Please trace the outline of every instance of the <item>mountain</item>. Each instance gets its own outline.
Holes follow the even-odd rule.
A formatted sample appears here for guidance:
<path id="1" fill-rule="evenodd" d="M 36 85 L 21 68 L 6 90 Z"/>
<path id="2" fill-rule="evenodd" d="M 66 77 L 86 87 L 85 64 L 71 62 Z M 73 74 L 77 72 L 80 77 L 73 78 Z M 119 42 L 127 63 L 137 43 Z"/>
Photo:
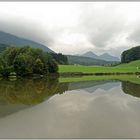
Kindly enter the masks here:
<path id="1" fill-rule="evenodd" d="M 98 59 L 98 55 L 94 54 L 94 53 L 90 51 L 85 53 L 81 56 L 83 56 L 93 58 Z"/>
<path id="2" fill-rule="evenodd" d="M 81 56 L 88 57 L 92 58 L 97 59 L 108 61 L 120 61 L 118 57 L 113 56 L 107 53 L 105 53 L 101 55 L 97 55 L 94 53 L 90 51 L 88 52 L 87 52 L 81 55 Z"/>
<path id="3" fill-rule="evenodd" d="M 119 61 L 119 58 L 111 55 L 107 53 L 105 53 L 101 55 L 100 54 L 99 58 L 107 61 Z"/>
<path id="4" fill-rule="evenodd" d="M 78 56 L 70 55 L 66 55 L 68 60 L 68 63 L 71 64 L 86 65 L 86 66 L 95 65 L 112 65 L 117 63 L 119 62 L 108 61 L 96 59 L 90 57 Z"/>
<path id="5" fill-rule="evenodd" d="M 16 45 L 20 47 L 27 45 L 31 45 L 29 46 L 36 48 L 40 48 L 47 52 L 55 52 L 53 51 L 46 46 L 31 40 L 26 39 L 16 36 L 12 34 L 1 31 L 0 32 L 0 43 L 3 44 L 12 45 Z"/>

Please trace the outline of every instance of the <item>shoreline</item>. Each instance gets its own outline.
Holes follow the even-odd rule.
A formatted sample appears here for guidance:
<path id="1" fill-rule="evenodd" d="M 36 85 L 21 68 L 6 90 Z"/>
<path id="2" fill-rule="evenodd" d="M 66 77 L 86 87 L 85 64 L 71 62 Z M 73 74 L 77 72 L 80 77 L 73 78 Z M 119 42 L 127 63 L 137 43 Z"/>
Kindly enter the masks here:
<path id="1" fill-rule="evenodd" d="M 102 72 L 96 73 L 91 73 L 77 72 L 62 72 L 64 73 L 59 73 L 59 76 L 93 76 L 91 75 L 100 76 L 104 75 L 102 76 L 107 75 L 140 75 L 140 72 L 110 72 L 106 73 L 108 72 L 100 73 Z"/>

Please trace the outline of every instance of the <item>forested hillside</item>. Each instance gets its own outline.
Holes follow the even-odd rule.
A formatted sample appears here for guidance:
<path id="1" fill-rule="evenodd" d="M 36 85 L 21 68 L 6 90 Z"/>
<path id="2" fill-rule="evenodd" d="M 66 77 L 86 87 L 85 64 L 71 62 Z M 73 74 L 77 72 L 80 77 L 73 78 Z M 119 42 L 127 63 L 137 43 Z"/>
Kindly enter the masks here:
<path id="1" fill-rule="evenodd" d="M 16 45 L 18 47 L 22 47 L 26 45 L 32 46 L 34 48 L 40 48 L 44 51 L 51 52 L 55 52 L 53 51 L 46 46 L 42 44 L 36 42 L 28 39 L 26 39 L 16 36 L 15 35 L 0 31 L 0 43 L 10 45 L 11 46 L 12 45 Z"/>
<path id="2" fill-rule="evenodd" d="M 130 49 L 123 52 L 121 56 L 121 62 L 123 63 L 127 63 L 135 60 L 139 60 L 140 58 L 140 46 L 135 46 L 137 47 L 134 47 Z"/>

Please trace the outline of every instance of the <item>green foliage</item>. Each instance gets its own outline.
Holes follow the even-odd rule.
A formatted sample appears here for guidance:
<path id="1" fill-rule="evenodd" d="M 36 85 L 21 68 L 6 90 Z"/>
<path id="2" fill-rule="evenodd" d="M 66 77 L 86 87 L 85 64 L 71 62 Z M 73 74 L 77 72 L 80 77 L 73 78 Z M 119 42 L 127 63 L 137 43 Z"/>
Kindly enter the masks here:
<path id="1" fill-rule="evenodd" d="M 55 60 L 58 64 L 68 64 L 68 59 L 66 55 L 64 55 L 61 53 L 55 54 L 57 53 L 50 53 L 51 55 Z"/>
<path id="2" fill-rule="evenodd" d="M 138 47 L 134 47 L 130 49 L 123 52 L 121 56 L 121 62 L 123 63 L 127 63 L 135 60 L 139 60 L 140 58 L 140 46 L 136 46 Z"/>
<path id="3" fill-rule="evenodd" d="M 11 72 L 15 72 L 17 76 L 26 76 L 36 74 L 43 75 L 51 73 L 57 73 L 58 69 L 57 63 L 56 62 L 49 53 L 47 53 L 42 50 L 38 48 L 32 48 L 29 46 L 25 46 L 20 48 L 16 47 L 10 47 L 6 49 L 6 50 L 1 53 L 0 60 L 0 72 L 4 77 L 8 77 L 9 76 Z"/>
<path id="4" fill-rule="evenodd" d="M 2 55 L 2 59 L 5 61 L 5 65 L 11 66 L 12 64 L 13 66 L 13 63 L 18 53 L 19 49 L 20 48 L 13 47 L 9 47 L 11 48 L 6 48 L 6 50 L 2 52 L 1 57 Z"/>
<path id="5" fill-rule="evenodd" d="M 48 63 L 49 65 L 48 69 L 50 73 L 56 73 L 58 71 L 58 67 L 56 62 L 54 61 L 56 60 L 50 59 Z"/>
<path id="6" fill-rule="evenodd" d="M 21 54 L 17 55 L 17 56 L 14 61 L 13 63 L 14 69 L 17 75 L 24 76 L 24 75 L 28 75 L 33 72 L 32 69 L 32 64 L 31 66 L 32 62 L 29 55 Z"/>
<path id="7" fill-rule="evenodd" d="M 13 70 L 13 67 L 6 67 L 0 70 L 0 74 L 5 77 L 8 77 Z"/>
<path id="8" fill-rule="evenodd" d="M 37 58 L 34 63 L 33 70 L 34 74 L 35 73 L 43 74 L 43 69 L 44 65 L 42 61 L 41 62 L 40 58 Z"/>
<path id="9" fill-rule="evenodd" d="M 5 50 L 7 50 L 5 49 L 11 46 L 3 43 L 0 43 L 0 53 L 4 51 Z"/>

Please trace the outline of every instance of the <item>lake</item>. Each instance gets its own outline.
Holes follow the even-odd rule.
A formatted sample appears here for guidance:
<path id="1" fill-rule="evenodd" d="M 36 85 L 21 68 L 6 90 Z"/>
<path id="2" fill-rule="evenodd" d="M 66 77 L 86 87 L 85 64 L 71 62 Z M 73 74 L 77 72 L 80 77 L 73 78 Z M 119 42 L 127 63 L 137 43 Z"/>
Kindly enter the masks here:
<path id="1" fill-rule="evenodd" d="M 73 82 L 59 83 L 59 79 L 52 77 L 54 78 L 42 79 L 21 79 L 13 81 L 7 80 L 1 80 L 0 83 L 0 138 L 140 138 L 140 85 L 132 82 L 115 80 L 96 80 L 80 82 Z"/>

